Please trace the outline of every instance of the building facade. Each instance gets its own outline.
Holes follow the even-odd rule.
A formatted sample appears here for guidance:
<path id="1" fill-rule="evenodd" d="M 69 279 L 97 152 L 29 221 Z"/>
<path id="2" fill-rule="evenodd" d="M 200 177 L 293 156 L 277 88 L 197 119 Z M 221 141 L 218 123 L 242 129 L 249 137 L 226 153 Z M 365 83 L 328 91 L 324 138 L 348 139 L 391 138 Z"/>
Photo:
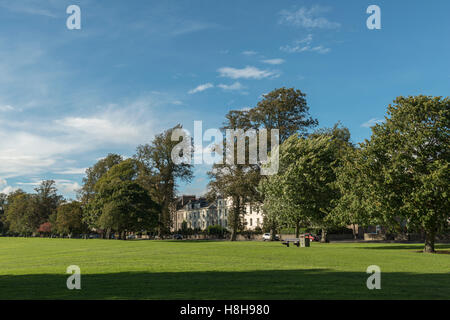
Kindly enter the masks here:
<path id="1" fill-rule="evenodd" d="M 220 198 L 210 204 L 204 197 L 197 198 L 194 196 L 183 196 L 178 198 L 173 210 L 172 216 L 173 224 L 172 231 L 177 231 L 181 229 L 184 221 L 186 222 L 188 228 L 204 230 L 210 226 L 218 225 L 224 228 L 229 228 L 228 218 L 229 214 L 232 209 L 232 200 Z M 243 217 L 243 221 L 244 229 L 249 230 L 254 230 L 257 228 L 262 228 L 263 222 L 263 216 L 260 204 L 246 204 L 245 208 L 246 212 Z"/>

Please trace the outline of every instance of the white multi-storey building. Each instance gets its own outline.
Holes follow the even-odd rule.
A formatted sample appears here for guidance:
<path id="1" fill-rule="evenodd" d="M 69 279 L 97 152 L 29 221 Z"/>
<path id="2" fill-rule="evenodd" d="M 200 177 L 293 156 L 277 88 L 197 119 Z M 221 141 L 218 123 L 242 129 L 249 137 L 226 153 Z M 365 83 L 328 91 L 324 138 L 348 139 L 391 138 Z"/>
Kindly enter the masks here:
<path id="1" fill-rule="evenodd" d="M 221 227 L 228 228 L 228 220 L 229 214 L 232 209 L 232 200 L 219 198 L 211 204 L 204 198 L 195 198 L 195 196 L 182 196 L 177 200 L 176 211 L 174 207 L 173 218 L 173 231 L 181 230 L 183 221 L 187 222 L 187 227 L 195 229 L 198 228 L 203 230 L 212 225 L 220 225 Z M 243 217 L 243 223 L 246 230 L 253 230 L 256 228 L 262 228 L 263 220 L 261 205 L 256 203 L 250 204 L 251 203 L 245 205 L 246 212 Z"/>

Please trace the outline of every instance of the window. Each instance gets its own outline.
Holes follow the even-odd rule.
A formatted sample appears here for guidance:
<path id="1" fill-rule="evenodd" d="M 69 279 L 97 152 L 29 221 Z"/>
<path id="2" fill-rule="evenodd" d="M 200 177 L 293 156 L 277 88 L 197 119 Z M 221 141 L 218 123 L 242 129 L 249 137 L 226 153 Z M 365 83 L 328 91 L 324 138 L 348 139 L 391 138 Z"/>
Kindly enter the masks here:
<path id="1" fill-rule="evenodd" d="M 249 225 L 252 226 L 252 221 L 253 223 L 252 218 L 250 218 L 250 222 Z"/>

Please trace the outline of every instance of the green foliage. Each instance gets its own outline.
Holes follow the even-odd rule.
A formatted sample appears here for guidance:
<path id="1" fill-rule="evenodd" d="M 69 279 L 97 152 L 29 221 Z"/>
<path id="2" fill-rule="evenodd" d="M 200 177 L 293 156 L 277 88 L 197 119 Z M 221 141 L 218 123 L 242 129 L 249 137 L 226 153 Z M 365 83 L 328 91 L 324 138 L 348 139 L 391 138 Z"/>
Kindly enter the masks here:
<path id="1" fill-rule="evenodd" d="M 336 177 L 335 171 L 341 164 L 341 159 L 345 149 L 350 145 L 349 141 L 350 137 L 346 128 L 341 128 L 337 126 L 331 129 L 318 131 L 308 137 L 292 136 L 281 145 L 280 152 L 280 158 L 279 173 L 262 181 L 259 189 L 264 193 L 264 209 L 266 213 L 266 219 L 275 220 L 281 227 L 288 227 L 295 226 L 297 235 L 301 225 L 313 225 L 325 229 L 333 224 L 330 214 L 333 209 L 333 202 L 341 196 L 335 185 Z"/>
<path id="2" fill-rule="evenodd" d="M 97 218 L 96 224 L 103 229 L 112 230 L 121 233 L 127 231 L 141 232 L 145 230 L 149 230 L 155 227 L 159 210 L 159 206 L 151 199 L 149 192 L 137 182 L 139 166 L 137 161 L 133 159 L 128 159 L 114 166 L 98 181 L 94 187 L 96 194 L 94 198 L 89 204 L 89 209 Z"/>
<path id="3" fill-rule="evenodd" d="M 241 129 L 245 131 L 252 129 L 279 129 L 281 143 L 294 133 L 304 134 L 310 128 L 317 125 L 317 121 L 309 117 L 309 111 L 304 94 L 299 90 L 283 88 L 279 88 L 265 95 L 263 100 L 254 107 L 247 111 L 243 110 L 232 110 L 226 116 L 226 120 L 222 129 Z M 232 199 L 232 207 L 230 211 L 228 224 L 232 231 L 231 240 L 235 240 L 237 231 L 243 229 L 241 216 L 245 213 L 245 203 L 262 200 L 261 194 L 256 191 L 258 185 L 263 177 L 260 176 L 260 164 L 232 164 L 226 163 L 224 164 L 215 164 L 209 174 L 211 180 L 209 184 L 210 192 L 209 198 L 213 198 L 218 196 Z M 270 224 L 272 229 L 277 227 L 276 221 L 267 216 L 266 225 Z M 228 151 L 234 154 L 236 159 L 237 149 L 227 150 L 230 146 L 225 143 L 224 154 Z M 250 142 L 246 139 L 245 144 L 247 151 Z M 268 143 L 269 151 L 272 146 Z"/>
<path id="4" fill-rule="evenodd" d="M 0 193 L 0 234 L 2 234 L 6 232 L 7 230 L 7 228 L 5 224 L 5 213 L 7 201 L 7 195 L 3 193 Z"/>
<path id="5" fill-rule="evenodd" d="M 11 232 L 25 235 L 35 232 L 39 225 L 38 225 L 34 214 L 35 202 L 32 195 L 28 194 L 21 190 L 17 190 L 9 195 L 7 199 L 7 203 L 5 213 L 5 221 L 8 227 Z"/>
<path id="6" fill-rule="evenodd" d="M 54 224 L 57 232 L 61 234 L 66 234 L 70 235 L 76 233 L 83 233 L 87 229 L 85 225 L 82 220 L 83 216 L 83 211 L 81 202 L 73 201 L 74 202 L 65 203 L 60 205 L 57 210 L 56 220 Z"/>
<path id="7" fill-rule="evenodd" d="M 253 127 L 271 129 L 279 129 L 280 135 L 280 143 L 284 142 L 291 136 L 295 134 L 306 134 L 308 129 L 317 125 L 318 121 L 309 116 L 309 108 L 305 99 L 306 95 L 302 92 L 293 88 L 287 88 L 283 87 L 272 91 L 264 95 L 264 99 L 259 102 L 256 107 L 250 109 L 249 114 L 250 121 Z"/>
<path id="8" fill-rule="evenodd" d="M 183 163 L 179 164 L 175 164 L 172 160 L 171 154 L 173 149 L 180 141 L 172 141 L 172 132 L 176 129 L 181 129 L 182 125 L 178 125 L 155 136 L 151 144 L 147 144 L 138 146 L 136 155 L 133 157 L 139 161 L 141 172 L 139 183 L 146 188 L 150 193 L 152 197 L 159 205 L 161 209 L 158 219 L 158 232 L 160 236 L 169 232 L 171 225 L 170 209 L 175 199 L 177 184 L 178 180 L 189 182 L 193 178 L 192 165 Z"/>
<path id="9" fill-rule="evenodd" d="M 399 230 L 404 224 L 409 231 L 423 231 L 426 235 L 425 252 L 434 252 L 434 243 L 436 235 L 443 233 L 448 226 L 449 213 L 450 149 L 450 98 L 417 96 L 415 97 L 400 97 L 395 100 L 395 104 L 388 107 L 388 116 L 385 123 L 379 124 L 372 128 L 372 138 L 361 145 L 361 170 L 365 175 L 366 186 L 364 190 L 367 208 L 371 214 L 386 222 L 386 226 L 394 226 Z"/>
<path id="10" fill-rule="evenodd" d="M 99 181 L 101 177 L 109 171 L 114 165 L 118 164 L 123 161 L 123 157 L 121 155 L 109 153 L 105 158 L 99 160 L 95 165 L 90 168 L 86 169 L 86 175 L 83 179 L 83 184 L 82 188 L 78 191 L 78 195 L 84 205 L 87 205 L 90 199 L 95 196 L 95 184 Z"/>
<path id="11" fill-rule="evenodd" d="M 219 225 L 211 225 L 213 226 L 208 226 L 206 230 L 206 234 L 211 235 L 219 236 L 223 236 L 227 231 L 226 229 Z"/>

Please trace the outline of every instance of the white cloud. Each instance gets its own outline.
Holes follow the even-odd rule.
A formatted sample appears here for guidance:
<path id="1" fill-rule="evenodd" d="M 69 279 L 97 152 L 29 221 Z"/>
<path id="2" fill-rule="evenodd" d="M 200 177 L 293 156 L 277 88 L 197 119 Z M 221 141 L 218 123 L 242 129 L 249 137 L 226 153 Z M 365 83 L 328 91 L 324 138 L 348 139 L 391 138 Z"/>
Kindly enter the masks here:
<path id="1" fill-rule="evenodd" d="M 57 171 L 56 171 L 53 173 L 59 174 L 82 175 L 84 175 L 87 169 L 88 168 L 68 168 L 63 170 Z"/>
<path id="2" fill-rule="evenodd" d="M 57 180 L 59 179 L 55 180 L 55 184 L 58 191 L 64 194 L 74 194 L 78 190 L 82 187 L 81 186 L 79 183 L 69 180 Z"/>
<path id="3" fill-rule="evenodd" d="M 369 128 L 376 125 L 377 124 L 379 124 L 384 122 L 384 119 L 381 119 L 373 118 L 368 121 L 362 124 L 361 123 L 361 127 Z"/>
<path id="4" fill-rule="evenodd" d="M 0 112 L 3 112 L 12 111 L 16 109 L 10 105 L 0 105 Z"/>
<path id="5" fill-rule="evenodd" d="M 280 47 L 280 50 L 285 52 L 292 53 L 312 52 L 316 52 L 321 54 L 325 54 L 331 51 L 331 49 L 321 45 L 314 46 L 312 45 L 313 37 L 310 33 L 304 39 L 294 41 L 293 45 L 288 45 Z"/>
<path id="6" fill-rule="evenodd" d="M 217 85 L 217 87 L 222 88 L 224 90 L 228 91 L 241 90 L 245 88 L 240 82 L 234 82 L 234 83 L 230 85 L 222 84 Z"/>
<path id="7" fill-rule="evenodd" d="M 237 79 L 241 78 L 246 79 L 256 79 L 258 80 L 270 77 L 275 78 L 279 76 L 279 72 L 265 70 L 261 70 L 255 67 L 250 66 L 246 66 L 245 68 L 240 69 L 229 67 L 225 67 L 218 69 L 218 71 L 221 77 L 228 77 L 233 79 Z"/>
<path id="8" fill-rule="evenodd" d="M 84 116 L 68 116 L 53 120 L 44 118 L 40 120 L 28 121 L 16 121 L 9 119 L 0 119 L 0 174 L 4 177 L 11 177 L 26 176 L 58 171 L 75 174 L 82 173 L 78 170 L 73 169 L 74 165 L 69 160 L 81 154 L 102 148 L 122 147 L 133 148 L 139 144 L 148 142 L 156 132 L 166 125 L 162 122 L 158 123 L 153 116 L 149 116 L 149 109 L 154 112 L 158 109 L 153 107 L 152 103 L 142 98 L 123 105 L 108 105 L 104 107 L 99 106 L 97 113 Z"/>
<path id="9" fill-rule="evenodd" d="M 242 54 L 245 55 L 249 56 L 256 55 L 257 53 L 256 51 L 248 50 L 247 51 L 243 51 Z"/>
<path id="10" fill-rule="evenodd" d="M 6 180 L 1 178 L 0 179 L 0 193 L 7 194 L 9 194 L 17 190 L 19 188 L 9 186 Z"/>
<path id="11" fill-rule="evenodd" d="M 212 88 L 215 86 L 211 83 L 208 83 L 200 85 L 193 89 L 188 92 L 189 94 L 193 94 L 204 91 L 208 89 Z"/>
<path id="12" fill-rule="evenodd" d="M 282 10 L 280 13 L 281 17 L 279 21 L 280 23 L 285 24 L 311 29 L 315 28 L 322 29 L 335 29 L 341 27 L 340 23 L 329 21 L 326 17 L 319 16 L 332 10 L 330 8 L 316 5 L 309 8 L 305 7 L 301 7 L 296 11 Z"/>
<path id="13" fill-rule="evenodd" d="M 136 141 L 140 135 L 139 128 L 130 123 L 122 122 L 123 119 L 118 118 L 86 117 L 67 117 L 60 120 L 56 120 L 55 123 L 61 127 L 61 130 L 66 132 L 66 134 L 74 136 L 83 136 L 91 141 L 91 143 L 98 141 L 108 141 L 111 143 L 122 144 L 126 144 L 132 141 Z"/>
<path id="14" fill-rule="evenodd" d="M 286 61 L 285 60 L 280 58 L 276 58 L 274 59 L 270 59 L 262 60 L 262 62 L 273 65 L 277 65 L 282 64 Z"/>

